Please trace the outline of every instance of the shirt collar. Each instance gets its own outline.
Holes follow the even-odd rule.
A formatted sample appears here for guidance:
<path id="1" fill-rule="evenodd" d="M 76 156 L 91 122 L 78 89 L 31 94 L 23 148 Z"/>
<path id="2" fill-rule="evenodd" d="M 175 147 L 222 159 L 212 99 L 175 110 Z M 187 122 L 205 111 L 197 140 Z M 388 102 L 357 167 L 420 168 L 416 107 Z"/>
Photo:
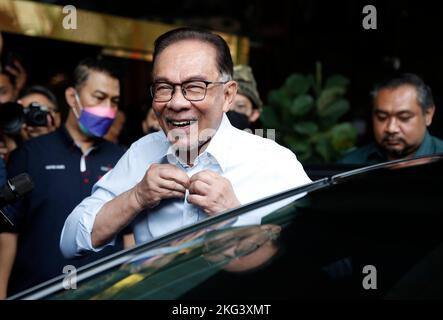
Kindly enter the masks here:
<path id="1" fill-rule="evenodd" d="M 196 165 L 200 159 L 209 155 L 211 157 L 217 162 L 223 172 L 228 167 L 229 163 L 230 150 L 232 147 L 232 133 L 235 128 L 231 124 L 228 119 L 225 113 L 223 113 L 222 119 L 220 124 L 216 132 L 209 142 L 207 147 L 205 151 L 198 156 L 196 160 Z M 167 159 L 169 163 L 175 163 L 179 162 L 183 167 L 188 167 L 188 165 L 182 162 L 176 155 L 174 147 L 170 143 L 164 155 Z M 167 140 L 167 136 L 163 133 L 165 139 Z"/>
<path id="2" fill-rule="evenodd" d="M 432 153 L 433 153 L 432 146 L 432 139 L 428 131 L 429 130 L 426 130 L 423 141 L 422 142 L 420 146 L 415 153 L 414 157 L 415 156 L 419 156 L 428 155 Z"/>
<path id="3" fill-rule="evenodd" d="M 378 161 L 376 162 L 383 161 L 387 161 L 387 158 L 384 152 L 379 146 L 377 143 L 373 142 L 372 141 L 372 146 L 369 151 L 367 157 L 367 161 Z"/>
<path id="4" fill-rule="evenodd" d="M 58 130 L 57 128 L 59 135 L 66 144 L 70 147 L 75 147 L 80 148 L 75 142 L 67 129 L 65 124 L 62 124 Z M 102 138 L 97 138 L 94 143 L 93 148 L 94 149 L 96 149 L 100 147 L 103 143 L 104 139 Z"/>
<path id="5" fill-rule="evenodd" d="M 65 124 L 62 124 L 58 130 L 57 130 L 59 134 L 62 139 L 68 146 L 71 146 L 75 145 L 73 140 L 66 127 Z"/>
<path id="6" fill-rule="evenodd" d="M 218 129 L 215 134 L 212 138 L 205 152 L 211 155 L 218 163 L 223 172 L 229 165 L 229 160 L 231 156 L 232 147 L 233 139 L 233 133 L 237 130 L 231 124 L 225 113 L 223 113 L 222 120 Z"/>

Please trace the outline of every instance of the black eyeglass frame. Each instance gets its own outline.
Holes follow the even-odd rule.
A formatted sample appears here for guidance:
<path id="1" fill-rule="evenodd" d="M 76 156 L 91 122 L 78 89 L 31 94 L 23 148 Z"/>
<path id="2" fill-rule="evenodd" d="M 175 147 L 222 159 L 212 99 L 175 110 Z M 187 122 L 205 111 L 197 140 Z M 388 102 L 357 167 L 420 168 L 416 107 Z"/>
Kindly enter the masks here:
<path id="1" fill-rule="evenodd" d="M 220 81 L 216 81 L 194 80 L 189 80 L 181 83 L 171 83 L 164 81 L 154 82 L 150 87 L 150 92 L 154 102 L 167 102 L 171 101 L 173 97 L 175 92 L 175 87 L 180 86 L 183 97 L 187 100 L 192 102 L 204 100 L 206 96 L 208 87 L 211 84 L 225 84 L 232 80 Z M 204 83 L 205 85 L 205 91 L 203 97 L 200 99 L 188 99 L 186 96 L 186 89 L 182 88 L 184 87 L 182 86 L 190 83 L 194 83 L 195 82 Z M 166 84 L 171 86 L 172 89 L 169 100 L 155 100 L 154 86 L 158 84 Z"/>

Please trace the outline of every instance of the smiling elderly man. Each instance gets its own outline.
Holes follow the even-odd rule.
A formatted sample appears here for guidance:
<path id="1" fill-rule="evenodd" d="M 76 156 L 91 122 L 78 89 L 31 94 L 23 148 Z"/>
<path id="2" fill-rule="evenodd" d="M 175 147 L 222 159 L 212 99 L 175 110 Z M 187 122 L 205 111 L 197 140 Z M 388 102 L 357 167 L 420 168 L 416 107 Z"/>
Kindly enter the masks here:
<path id="1" fill-rule="evenodd" d="M 188 28 L 179 28 L 166 33 L 159 37 L 155 44 L 153 67 L 152 105 L 160 124 L 162 131 L 145 136 L 133 144 L 111 172 L 105 175 L 93 188 L 93 193 L 76 207 L 66 221 L 61 238 L 60 247 L 65 256 L 75 256 L 87 251 L 95 251 L 112 242 L 117 232 L 132 222 L 136 243 L 147 241 L 186 225 L 263 197 L 311 182 L 296 157 L 291 151 L 271 141 L 234 128 L 224 114 L 229 110 L 237 91 L 237 83 L 232 80 L 233 62 L 226 42 L 219 36 L 203 30 Z M 248 222 L 260 223 L 261 216 L 252 216 Z"/>

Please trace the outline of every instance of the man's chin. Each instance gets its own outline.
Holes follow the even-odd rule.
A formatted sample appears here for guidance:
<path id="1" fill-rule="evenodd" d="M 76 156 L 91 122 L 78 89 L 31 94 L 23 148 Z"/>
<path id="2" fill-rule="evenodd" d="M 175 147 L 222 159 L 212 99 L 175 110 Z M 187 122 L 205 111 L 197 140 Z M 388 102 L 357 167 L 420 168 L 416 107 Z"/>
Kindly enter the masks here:
<path id="1" fill-rule="evenodd" d="M 409 152 L 407 148 L 403 146 L 386 146 L 385 144 L 384 149 L 385 151 L 390 158 L 394 158 L 398 159 L 405 158 L 407 155 L 408 157 Z"/>

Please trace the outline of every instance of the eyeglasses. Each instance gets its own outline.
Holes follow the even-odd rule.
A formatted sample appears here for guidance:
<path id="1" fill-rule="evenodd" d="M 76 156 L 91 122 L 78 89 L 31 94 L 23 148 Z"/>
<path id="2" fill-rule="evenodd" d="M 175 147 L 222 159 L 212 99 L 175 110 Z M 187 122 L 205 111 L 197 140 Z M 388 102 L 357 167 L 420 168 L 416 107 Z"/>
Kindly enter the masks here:
<path id="1" fill-rule="evenodd" d="M 193 81 L 187 81 L 180 83 L 175 84 L 164 82 L 157 82 L 151 85 L 150 89 L 151 95 L 155 102 L 167 102 L 171 100 L 175 91 L 176 86 L 180 86 L 183 96 L 189 101 L 200 101 L 205 99 L 206 94 L 208 85 L 213 84 L 226 84 L 229 80 L 223 82 L 199 81 L 191 80 Z"/>

